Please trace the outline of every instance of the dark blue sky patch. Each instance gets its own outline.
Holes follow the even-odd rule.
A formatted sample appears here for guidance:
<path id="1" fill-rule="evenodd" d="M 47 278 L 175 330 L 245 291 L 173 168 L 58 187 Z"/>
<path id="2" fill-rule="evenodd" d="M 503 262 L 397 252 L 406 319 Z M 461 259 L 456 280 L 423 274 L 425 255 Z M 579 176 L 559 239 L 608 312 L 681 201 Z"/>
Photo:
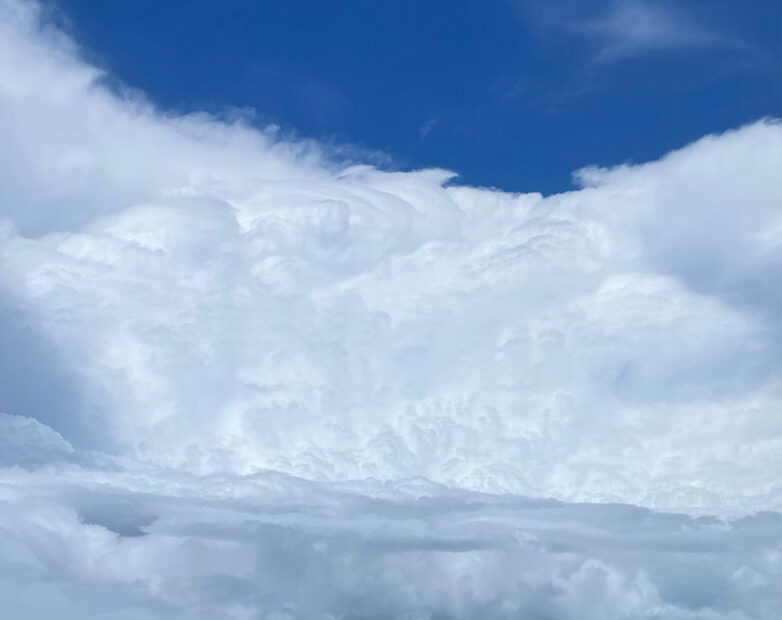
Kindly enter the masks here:
<path id="1" fill-rule="evenodd" d="M 780 8 L 777 2 L 647 2 L 545 3 L 535 0 L 484 3 L 431 1 L 386 3 L 352 0 L 336 3 L 295 0 L 284 3 L 253 2 L 117 0 L 108 4 L 83 0 L 57 0 L 52 5 L 90 57 L 122 81 L 147 93 L 160 106 L 181 111 L 253 108 L 258 125 L 274 123 L 308 137 L 387 152 L 400 168 L 435 166 L 457 170 L 461 182 L 518 191 L 556 192 L 571 189 L 571 171 L 587 164 L 607 165 L 650 160 L 711 132 L 718 132 L 782 112 L 778 60 L 782 41 Z"/>

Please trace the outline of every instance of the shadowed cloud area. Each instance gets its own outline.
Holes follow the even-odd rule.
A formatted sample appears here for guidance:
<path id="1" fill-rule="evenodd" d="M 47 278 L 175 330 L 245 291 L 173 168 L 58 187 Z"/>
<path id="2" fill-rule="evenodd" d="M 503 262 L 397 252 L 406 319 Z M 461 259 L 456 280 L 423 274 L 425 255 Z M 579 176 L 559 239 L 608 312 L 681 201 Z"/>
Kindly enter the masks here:
<path id="1" fill-rule="evenodd" d="M 782 264 L 782 128 L 773 118 L 707 137 L 646 164 L 578 170 L 579 190 L 545 197 L 454 185 L 447 170 L 388 172 L 352 161 L 313 141 L 293 141 L 240 120 L 163 113 L 136 95 L 118 93 L 65 35 L 42 21 L 36 4 L 0 0 L 0 465 L 0 599 L 8 618 L 430 618 L 627 618 L 740 619 L 777 617 L 780 608 L 780 525 L 782 452 L 779 275 Z"/>

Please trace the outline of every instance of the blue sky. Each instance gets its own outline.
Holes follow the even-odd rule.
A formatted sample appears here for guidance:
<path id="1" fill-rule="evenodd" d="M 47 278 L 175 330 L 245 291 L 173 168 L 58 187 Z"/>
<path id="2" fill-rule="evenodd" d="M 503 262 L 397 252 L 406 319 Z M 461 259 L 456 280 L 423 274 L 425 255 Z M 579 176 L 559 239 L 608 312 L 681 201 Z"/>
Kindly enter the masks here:
<path id="1" fill-rule="evenodd" d="M 541 0 L 386 2 L 348 0 L 335 3 L 294 0 L 289 2 L 150 0 L 57 0 L 51 3 L 56 19 L 83 45 L 89 60 L 107 69 L 113 78 L 142 91 L 164 109 L 225 111 L 234 108 L 252 108 L 258 125 L 274 123 L 299 135 L 384 153 L 386 166 L 397 168 L 446 167 L 461 174 L 460 182 L 515 191 L 556 192 L 571 188 L 571 172 L 582 166 L 648 161 L 708 133 L 723 131 L 782 111 L 778 59 L 782 53 L 780 6 L 777 1 L 651 1 L 545 2 Z"/>

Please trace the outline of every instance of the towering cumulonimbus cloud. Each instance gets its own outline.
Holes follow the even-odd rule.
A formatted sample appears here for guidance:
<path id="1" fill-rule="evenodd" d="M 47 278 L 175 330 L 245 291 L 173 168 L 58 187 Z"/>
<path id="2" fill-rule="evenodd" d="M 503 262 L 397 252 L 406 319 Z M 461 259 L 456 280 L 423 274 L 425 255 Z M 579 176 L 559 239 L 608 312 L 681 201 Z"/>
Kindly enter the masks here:
<path id="1" fill-rule="evenodd" d="M 782 127 L 768 119 L 690 144 L 656 162 L 576 172 L 580 190 L 547 197 L 459 186 L 448 171 L 389 172 L 346 162 L 315 142 L 287 140 L 273 129 L 257 130 L 242 120 L 161 113 L 135 93 L 116 92 L 63 33 L 46 24 L 35 4 L 0 1 L 0 328 L 0 529 L 0 596 L 17 617 L 187 618 L 518 617 L 595 618 L 765 618 L 779 608 L 779 520 L 782 454 L 780 332 L 782 245 Z M 577 502 L 620 502 L 637 507 L 526 500 L 521 495 Z M 719 515 L 720 519 L 657 513 L 647 509 Z"/>

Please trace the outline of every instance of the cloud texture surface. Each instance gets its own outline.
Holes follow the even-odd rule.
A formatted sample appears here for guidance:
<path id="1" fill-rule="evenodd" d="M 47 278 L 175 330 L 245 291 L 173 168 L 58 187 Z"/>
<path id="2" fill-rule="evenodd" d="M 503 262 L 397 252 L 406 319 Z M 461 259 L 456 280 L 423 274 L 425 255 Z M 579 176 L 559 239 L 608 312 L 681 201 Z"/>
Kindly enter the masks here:
<path id="1" fill-rule="evenodd" d="M 780 334 L 782 243 L 782 129 L 767 120 L 718 136 L 709 136 L 651 163 L 578 171 L 581 190 L 547 197 L 454 185 L 447 171 L 387 172 L 345 162 L 319 145 L 253 129 L 244 121 L 161 113 L 132 93 L 117 92 L 61 32 L 42 24 L 36 6 L 0 1 L 0 296 L 0 409 L 0 595 L 20 617 L 202 618 L 766 618 L 779 611 L 779 520 L 782 454 Z"/>

